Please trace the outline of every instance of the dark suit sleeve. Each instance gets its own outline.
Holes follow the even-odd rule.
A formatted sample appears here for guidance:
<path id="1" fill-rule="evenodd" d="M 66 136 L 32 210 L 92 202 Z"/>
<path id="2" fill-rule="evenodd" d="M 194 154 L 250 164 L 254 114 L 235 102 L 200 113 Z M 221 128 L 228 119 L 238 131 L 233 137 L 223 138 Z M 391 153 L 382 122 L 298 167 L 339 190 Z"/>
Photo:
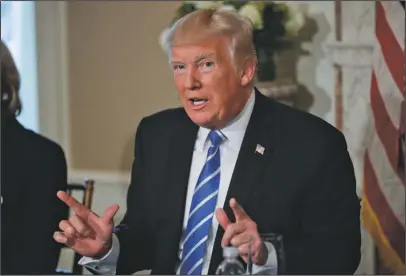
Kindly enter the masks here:
<path id="1" fill-rule="evenodd" d="M 347 151 L 344 138 L 341 134 L 334 136 L 334 140 L 326 144 L 326 146 L 321 148 L 320 168 L 314 178 L 314 183 L 309 183 L 309 189 L 304 196 L 301 209 L 302 227 L 302 236 L 286 244 L 286 252 L 287 274 L 353 274 L 357 269 L 360 259 L 360 203 L 356 195 L 356 185 L 352 162 Z"/>
<path id="2" fill-rule="evenodd" d="M 68 211 L 67 206 L 56 197 L 57 190 L 66 190 L 67 184 L 67 167 L 64 154 L 60 146 L 50 148 L 53 150 L 45 151 L 41 166 L 42 170 L 37 172 L 37 179 L 32 183 L 28 183 L 32 186 L 31 193 L 30 202 L 26 203 L 27 214 L 25 222 L 22 226 L 26 233 L 24 236 L 23 247 L 20 253 L 21 264 L 26 272 L 30 274 L 54 274 L 59 258 L 61 246 L 53 240 L 53 234 L 58 228 L 59 222 L 67 217 Z"/>
<path id="3" fill-rule="evenodd" d="M 149 223 L 148 214 L 146 210 L 148 199 L 146 196 L 149 193 L 146 191 L 147 187 L 144 182 L 143 175 L 143 170 L 145 159 L 143 148 L 146 142 L 143 138 L 143 121 L 141 121 L 138 127 L 135 140 L 134 159 L 132 170 L 131 182 L 127 194 L 127 210 L 123 220 L 120 225 L 124 226 L 116 233 L 120 243 L 120 251 L 116 271 L 117 274 L 131 274 L 137 271 L 151 268 L 153 260 L 153 233 L 151 227 L 147 224 Z"/>

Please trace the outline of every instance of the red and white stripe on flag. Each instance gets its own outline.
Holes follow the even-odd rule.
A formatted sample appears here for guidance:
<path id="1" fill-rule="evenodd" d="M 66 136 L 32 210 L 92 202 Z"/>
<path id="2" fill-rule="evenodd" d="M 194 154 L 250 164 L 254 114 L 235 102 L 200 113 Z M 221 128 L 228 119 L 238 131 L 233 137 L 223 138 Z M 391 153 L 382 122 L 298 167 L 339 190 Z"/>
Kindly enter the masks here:
<path id="1" fill-rule="evenodd" d="M 405 67 L 405 10 L 400 1 L 376 1 L 376 14 L 375 29 L 376 47 L 374 54 L 369 103 L 372 116 L 373 126 L 364 159 L 364 175 L 362 209 L 362 218 L 364 226 L 372 236 L 377 246 L 384 265 L 394 274 L 406 274 L 405 263 L 405 173 L 399 162 L 402 158 L 402 133 L 405 129 L 401 127 L 405 114 L 402 109 L 405 99 L 405 81 L 404 77 Z"/>

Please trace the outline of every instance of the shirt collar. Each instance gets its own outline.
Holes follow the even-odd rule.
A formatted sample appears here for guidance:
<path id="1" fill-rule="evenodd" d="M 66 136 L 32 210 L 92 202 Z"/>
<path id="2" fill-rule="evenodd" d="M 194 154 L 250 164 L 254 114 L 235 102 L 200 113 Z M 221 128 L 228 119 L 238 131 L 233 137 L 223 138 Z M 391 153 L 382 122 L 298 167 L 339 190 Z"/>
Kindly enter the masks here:
<path id="1" fill-rule="evenodd" d="M 240 147 L 248 124 L 254 107 L 255 101 L 255 91 L 253 90 L 247 102 L 241 112 L 226 126 L 219 130 L 224 134 L 226 138 L 226 143 L 232 148 L 238 150 Z M 200 127 L 198 131 L 196 143 L 196 149 L 203 153 L 205 146 L 208 141 L 208 135 L 211 129 Z"/>

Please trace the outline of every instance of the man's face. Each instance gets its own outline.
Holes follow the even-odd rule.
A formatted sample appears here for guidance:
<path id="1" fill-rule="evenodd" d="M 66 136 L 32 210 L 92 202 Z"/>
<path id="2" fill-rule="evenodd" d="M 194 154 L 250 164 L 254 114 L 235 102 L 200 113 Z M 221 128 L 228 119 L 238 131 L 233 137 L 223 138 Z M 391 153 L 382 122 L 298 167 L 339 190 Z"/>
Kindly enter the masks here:
<path id="1" fill-rule="evenodd" d="M 246 83 L 238 73 L 231 59 L 229 48 L 228 39 L 224 37 L 212 37 L 200 43 L 176 46 L 172 47 L 172 53 L 171 64 L 174 74 L 175 85 L 179 93 L 181 101 L 188 115 L 193 122 L 200 126 L 208 128 L 222 128 L 235 117 L 237 116 L 244 106 L 248 99 L 251 91 L 247 90 Z"/>

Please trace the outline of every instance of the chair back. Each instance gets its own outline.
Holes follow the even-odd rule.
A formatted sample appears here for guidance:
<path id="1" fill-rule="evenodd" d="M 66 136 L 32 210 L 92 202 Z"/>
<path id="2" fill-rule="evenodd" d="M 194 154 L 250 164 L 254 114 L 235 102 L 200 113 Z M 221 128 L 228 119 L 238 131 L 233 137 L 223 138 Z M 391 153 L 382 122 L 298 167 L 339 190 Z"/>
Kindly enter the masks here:
<path id="1" fill-rule="evenodd" d="M 90 179 L 85 179 L 84 183 L 82 184 L 74 183 L 70 183 L 68 184 L 67 193 L 72 196 L 74 196 L 73 193 L 76 192 L 83 192 L 83 194 L 81 202 L 83 205 L 89 209 L 91 209 L 93 196 L 94 185 L 95 181 Z"/>

